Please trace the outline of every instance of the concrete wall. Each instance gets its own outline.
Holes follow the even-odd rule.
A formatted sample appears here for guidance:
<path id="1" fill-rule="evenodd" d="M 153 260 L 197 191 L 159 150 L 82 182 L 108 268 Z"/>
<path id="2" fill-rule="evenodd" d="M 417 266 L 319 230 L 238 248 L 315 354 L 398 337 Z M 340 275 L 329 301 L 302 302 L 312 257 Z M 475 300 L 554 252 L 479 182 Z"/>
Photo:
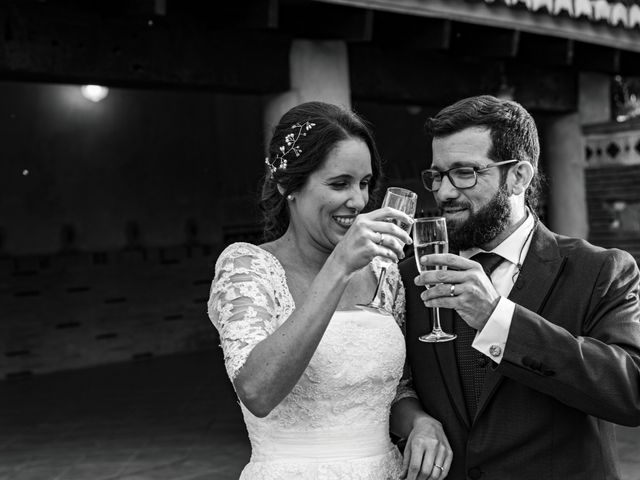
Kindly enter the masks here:
<path id="1" fill-rule="evenodd" d="M 257 219 L 255 204 L 259 178 L 263 171 L 262 98 L 197 92 L 111 89 L 107 99 L 94 104 L 81 97 L 78 86 L 2 82 L 0 86 L 2 149 L 0 165 L 0 340 L 0 377 L 22 377 L 34 374 L 215 347 L 217 336 L 205 313 L 214 260 L 225 242 L 252 237 Z"/>
<path id="2" fill-rule="evenodd" d="M 117 249 L 136 243 L 149 246 L 179 245 L 195 235 L 205 244 L 221 241 L 223 227 L 243 221 L 237 213 L 242 210 L 244 218 L 255 216 L 252 206 L 262 168 L 262 100 L 258 97 L 191 92 L 111 89 L 109 96 L 100 103 L 92 103 L 81 97 L 78 86 L 0 82 L 0 98 L 5 114 L 0 117 L 3 145 L 0 166 L 0 226 L 2 233 L 0 252 L 7 255 L 48 254 L 71 249 L 91 251 Z"/>

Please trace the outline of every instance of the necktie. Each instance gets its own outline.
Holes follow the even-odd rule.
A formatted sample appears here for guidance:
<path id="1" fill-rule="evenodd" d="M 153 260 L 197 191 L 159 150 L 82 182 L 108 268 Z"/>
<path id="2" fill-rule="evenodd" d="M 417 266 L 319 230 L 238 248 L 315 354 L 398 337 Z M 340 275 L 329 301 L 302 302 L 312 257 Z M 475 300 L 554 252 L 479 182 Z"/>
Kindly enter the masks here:
<path id="1" fill-rule="evenodd" d="M 490 362 L 486 356 L 471 347 L 477 331 L 471 327 L 454 311 L 454 327 L 458 336 L 455 342 L 456 356 L 468 413 L 472 421 L 474 417 L 482 390 L 486 369 Z M 482 252 L 471 257 L 482 265 L 485 272 L 489 278 L 493 270 L 505 259 L 498 254 Z"/>

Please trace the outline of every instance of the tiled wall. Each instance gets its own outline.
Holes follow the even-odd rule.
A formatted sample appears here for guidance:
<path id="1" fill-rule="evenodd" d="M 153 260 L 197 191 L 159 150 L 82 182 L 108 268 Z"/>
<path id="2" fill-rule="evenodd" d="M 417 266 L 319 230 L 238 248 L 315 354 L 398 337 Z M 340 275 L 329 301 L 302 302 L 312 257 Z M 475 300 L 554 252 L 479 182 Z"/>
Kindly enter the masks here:
<path id="1" fill-rule="evenodd" d="M 640 124 L 628 124 L 615 124 L 597 125 L 585 128 L 586 190 L 589 214 L 589 238 L 592 243 L 605 247 L 617 247 L 628 251 L 640 262 Z"/>

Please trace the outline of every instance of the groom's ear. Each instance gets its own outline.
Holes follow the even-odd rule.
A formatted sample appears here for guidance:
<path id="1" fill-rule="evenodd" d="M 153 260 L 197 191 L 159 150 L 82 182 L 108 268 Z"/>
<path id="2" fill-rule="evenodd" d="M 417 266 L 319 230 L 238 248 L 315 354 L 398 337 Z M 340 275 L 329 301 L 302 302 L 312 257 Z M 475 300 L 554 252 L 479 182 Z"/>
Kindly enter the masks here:
<path id="1" fill-rule="evenodd" d="M 524 193 L 530 185 L 534 175 L 534 169 L 530 162 L 522 160 L 512 170 L 510 192 L 514 195 L 520 195 Z"/>

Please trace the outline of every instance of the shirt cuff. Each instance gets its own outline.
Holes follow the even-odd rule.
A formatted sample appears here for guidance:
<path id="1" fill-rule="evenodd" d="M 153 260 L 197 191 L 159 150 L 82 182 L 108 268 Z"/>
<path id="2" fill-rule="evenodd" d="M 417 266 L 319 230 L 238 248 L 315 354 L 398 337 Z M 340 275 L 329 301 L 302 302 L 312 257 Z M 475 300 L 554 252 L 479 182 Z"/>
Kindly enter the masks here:
<path id="1" fill-rule="evenodd" d="M 511 301 L 504 297 L 500 297 L 498 304 L 482 330 L 478 332 L 472 344 L 472 347 L 487 356 L 493 361 L 499 364 L 502 360 L 509 331 L 515 308 L 515 304 Z"/>

